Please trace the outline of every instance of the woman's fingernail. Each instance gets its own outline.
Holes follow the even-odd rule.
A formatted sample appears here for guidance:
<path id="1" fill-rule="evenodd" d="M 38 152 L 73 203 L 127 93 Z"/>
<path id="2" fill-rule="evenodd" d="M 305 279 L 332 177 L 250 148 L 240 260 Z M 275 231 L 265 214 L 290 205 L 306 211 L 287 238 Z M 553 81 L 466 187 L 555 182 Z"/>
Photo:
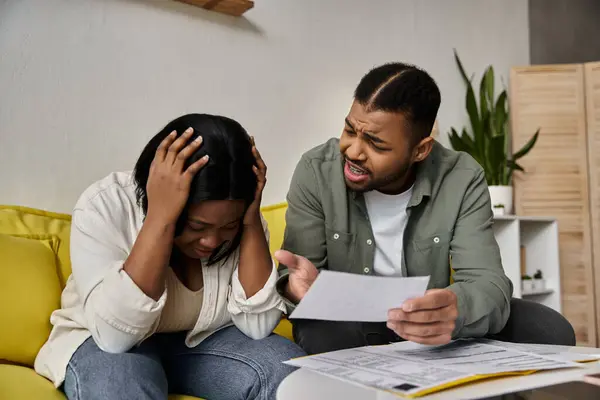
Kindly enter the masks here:
<path id="1" fill-rule="evenodd" d="M 198 144 L 202 142 L 203 140 L 201 136 L 198 136 L 195 140 L 195 142 L 199 143 Z"/>
<path id="2" fill-rule="evenodd" d="M 203 155 L 203 160 L 208 160 L 209 159 L 209 155 L 205 155 L 204 157 Z"/>
<path id="3" fill-rule="evenodd" d="M 188 134 L 193 132 L 193 128 L 190 127 L 186 129 L 185 133 L 186 133 Z"/>

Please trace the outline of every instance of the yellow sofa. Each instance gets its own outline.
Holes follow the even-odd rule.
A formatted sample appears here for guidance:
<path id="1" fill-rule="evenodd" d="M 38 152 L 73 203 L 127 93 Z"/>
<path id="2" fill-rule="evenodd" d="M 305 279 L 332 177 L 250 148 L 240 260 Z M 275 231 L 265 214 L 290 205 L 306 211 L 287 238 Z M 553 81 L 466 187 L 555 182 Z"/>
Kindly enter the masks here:
<path id="1" fill-rule="evenodd" d="M 46 379 L 36 374 L 32 368 L 35 356 L 49 335 L 51 327 L 49 320 L 51 312 L 60 307 L 60 294 L 71 271 L 69 255 L 70 227 L 70 216 L 22 207 L 0 206 L 0 327 L 0 399 L 21 400 L 64 400 L 65 396 Z M 263 208 L 263 214 L 269 224 L 271 235 L 271 252 L 281 247 L 285 222 L 286 203 Z M 274 332 L 292 339 L 290 322 L 283 319 Z M 196 398 L 173 394 L 169 400 L 191 400 Z"/>

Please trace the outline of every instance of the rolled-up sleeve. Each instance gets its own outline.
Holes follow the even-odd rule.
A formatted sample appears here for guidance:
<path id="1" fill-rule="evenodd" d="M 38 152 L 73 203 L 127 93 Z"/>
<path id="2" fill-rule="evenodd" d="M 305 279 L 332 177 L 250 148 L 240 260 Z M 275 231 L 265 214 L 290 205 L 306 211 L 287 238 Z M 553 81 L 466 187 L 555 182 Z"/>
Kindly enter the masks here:
<path id="1" fill-rule="evenodd" d="M 510 301 L 514 287 L 504 272 L 499 249 L 492 227 L 493 221 L 489 191 L 482 171 L 480 171 L 467 188 L 451 242 L 450 251 L 454 282 L 449 288 L 457 294 L 459 316 L 456 322 L 454 337 L 478 337 L 499 332 L 507 322 L 510 312 Z"/>
<path id="2" fill-rule="evenodd" d="M 248 336 L 254 339 L 261 339 L 271 334 L 281 319 L 282 314 L 285 310 L 285 305 L 283 300 L 276 289 L 276 285 L 278 278 L 278 273 L 276 264 L 273 261 L 271 274 L 261 289 L 251 297 L 247 298 L 245 291 L 239 279 L 238 268 L 235 268 L 232 275 L 228 301 L 228 310 L 236 327 Z M 267 241 L 269 241 L 269 232 L 266 222 L 263 217 L 262 221 Z"/>
<path id="3" fill-rule="evenodd" d="M 71 231 L 71 257 L 73 278 L 82 302 L 87 327 L 96 343 L 103 351 L 114 353 L 126 352 L 146 337 L 158 319 L 166 300 L 166 289 L 157 302 L 147 296 L 133 281 L 123 269 L 131 245 L 126 234 L 118 229 L 109 216 L 105 215 L 91 206 L 74 210 Z"/>

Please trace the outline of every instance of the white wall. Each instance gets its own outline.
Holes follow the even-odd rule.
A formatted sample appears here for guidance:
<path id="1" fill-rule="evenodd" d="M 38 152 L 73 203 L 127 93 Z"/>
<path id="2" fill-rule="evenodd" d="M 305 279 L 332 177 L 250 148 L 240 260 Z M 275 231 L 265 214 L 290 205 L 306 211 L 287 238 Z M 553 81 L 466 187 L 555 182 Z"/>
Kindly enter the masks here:
<path id="1" fill-rule="evenodd" d="M 464 121 L 464 89 L 452 58 L 452 48 L 456 46 L 468 71 L 480 72 L 491 63 L 507 83 L 509 66 L 529 63 L 527 1 L 515 0 L 256 0 L 256 6 L 242 20 L 207 11 L 169 0 L 0 0 L 0 204 L 17 204 L 68 212 L 85 186 L 114 170 L 131 169 L 144 143 L 171 119 L 187 112 L 219 113 L 236 118 L 254 135 L 270 169 L 264 204 L 283 201 L 294 165 L 305 150 L 341 132 L 344 117 L 351 102 L 353 89 L 363 74 L 374 65 L 392 60 L 402 60 L 418 64 L 430 72 L 441 88 L 443 101 L 439 116 L 441 133 Z"/>

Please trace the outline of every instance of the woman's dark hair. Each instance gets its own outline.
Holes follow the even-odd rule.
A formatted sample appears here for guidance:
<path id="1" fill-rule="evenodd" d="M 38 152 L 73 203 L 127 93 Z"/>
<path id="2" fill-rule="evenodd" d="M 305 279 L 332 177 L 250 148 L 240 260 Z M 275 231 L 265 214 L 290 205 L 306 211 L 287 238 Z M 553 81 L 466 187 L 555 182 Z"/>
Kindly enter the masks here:
<path id="1" fill-rule="evenodd" d="M 135 166 L 134 174 L 137 201 L 146 215 L 148 210 L 148 201 L 146 188 L 151 164 L 160 143 L 174 130 L 179 137 L 189 127 L 193 128 L 194 132 L 188 143 L 201 135 L 203 139 L 202 145 L 187 161 L 185 167 L 198 160 L 206 154 L 209 154 L 209 161 L 195 176 L 191 184 L 188 200 L 177 222 L 175 236 L 181 235 L 187 220 L 189 207 L 207 200 L 243 200 L 247 208 L 254 199 L 257 184 L 257 180 L 252 168 L 256 164 L 252 151 L 252 145 L 250 137 L 244 128 L 237 122 L 227 117 L 204 114 L 187 114 L 172 121 L 150 140 L 143 150 Z M 210 257 L 209 264 L 213 264 L 226 258 L 239 246 L 241 238 L 241 228 L 234 239 L 221 245 Z"/>

